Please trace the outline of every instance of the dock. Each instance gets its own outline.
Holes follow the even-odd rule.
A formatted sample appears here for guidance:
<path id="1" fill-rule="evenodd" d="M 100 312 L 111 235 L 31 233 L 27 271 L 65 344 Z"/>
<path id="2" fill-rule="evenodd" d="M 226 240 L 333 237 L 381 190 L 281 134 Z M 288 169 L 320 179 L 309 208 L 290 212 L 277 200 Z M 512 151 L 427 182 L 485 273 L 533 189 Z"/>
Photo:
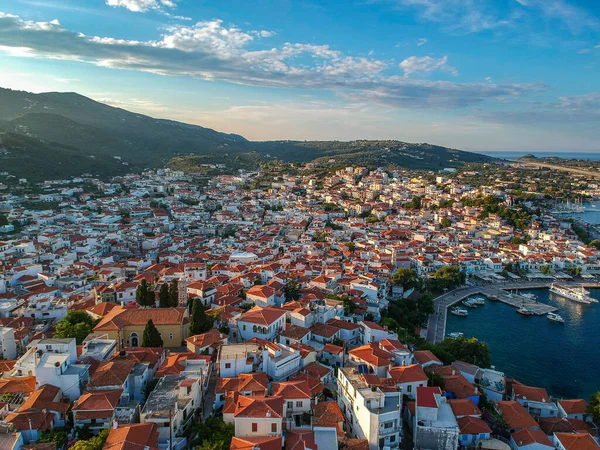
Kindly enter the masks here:
<path id="1" fill-rule="evenodd" d="M 447 316 L 451 307 L 472 296 L 478 295 L 486 297 L 490 301 L 499 301 L 516 308 L 523 306 L 527 307 L 536 315 L 541 316 L 551 312 L 555 312 L 558 308 L 516 295 L 517 291 L 533 289 L 549 289 L 552 282 L 530 281 L 462 287 L 442 295 L 434 300 L 434 313 L 428 317 L 427 340 L 431 343 L 441 342 L 446 336 L 446 328 Z M 600 283 L 594 282 L 565 283 L 572 286 L 600 287 Z"/>

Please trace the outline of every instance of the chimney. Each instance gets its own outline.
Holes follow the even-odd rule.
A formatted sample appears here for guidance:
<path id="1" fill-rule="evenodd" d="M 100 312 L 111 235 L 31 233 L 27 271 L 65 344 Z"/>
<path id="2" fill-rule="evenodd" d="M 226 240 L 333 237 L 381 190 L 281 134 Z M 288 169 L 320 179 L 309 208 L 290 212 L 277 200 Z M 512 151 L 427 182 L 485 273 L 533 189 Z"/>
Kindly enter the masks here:
<path id="1" fill-rule="evenodd" d="M 118 422 L 117 420 L 113 420 L 112 425 L 112 429 L 117 429 L 118 427 Z"/>

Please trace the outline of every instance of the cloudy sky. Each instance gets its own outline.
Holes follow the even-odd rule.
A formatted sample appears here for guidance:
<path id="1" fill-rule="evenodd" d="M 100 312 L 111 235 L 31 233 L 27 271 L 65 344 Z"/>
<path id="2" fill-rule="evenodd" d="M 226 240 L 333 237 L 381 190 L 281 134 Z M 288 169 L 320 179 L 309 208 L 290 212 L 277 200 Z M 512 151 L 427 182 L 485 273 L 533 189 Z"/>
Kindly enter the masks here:
<path id="1" fill-rule="evenodd" d="M 157 117 L 171 118 L 244 135 L 251 140 L 392 138 L 416 142 L 429 142 L 471 150 L 503 150 L 600 151 L 600 0 L 97 0 L 0 0 L 0 87 L 33 91 L 75 91 L 107 103 Z"/>

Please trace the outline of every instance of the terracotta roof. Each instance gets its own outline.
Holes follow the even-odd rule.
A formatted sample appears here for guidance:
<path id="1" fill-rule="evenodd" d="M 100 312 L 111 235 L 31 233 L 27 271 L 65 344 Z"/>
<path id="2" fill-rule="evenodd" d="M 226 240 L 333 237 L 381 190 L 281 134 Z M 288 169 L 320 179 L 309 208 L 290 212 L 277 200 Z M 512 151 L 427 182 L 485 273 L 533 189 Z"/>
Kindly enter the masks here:
<path id="1" fill-rule="evenodd" d="M 19 409 L 20 412 L 31 410 L 47 410 L 56 411 L 62 413 L 66 413 L 69 408 L 69 403 L 56 401 L 55 399 L 58 399 L 61 392 L 61 388 L 48 384 L 42 386 L 31 394 L 27 400 L 23 403 Z"/>
<path id="2" fill-rule="evenodd" d="M 153 423 L 146 423 L 142 424 L 134 424 L 122 425 L 115 429 L 111 429 L 108 436 L 105 444 L 102 450 L 157 450 L 158 444 L 159 434 L 157 430 L 157 425 Z"/>
<path id="3" fill-rule="evenodd" d="M 428 380 L 427 376 L 423 370 L 420 365 L 416 364 L 405 366 L 396 366 L 388 369 L 389 376 L 398 384 L 405 383 L 409 383 Z"/>
<path id="4" fill-rule="evenodd" d="M 560 442 L 566 450 L 598 450 L 600 447 L 594 440 L 589 433 L 555 433 L 554 437 L 555 436 Z"/>
<path id="5" fill-rule="evenodd" d="M 559 400 L 558 403 L 563 409 L 567 415 L 576 414 L 586 414 L 586 411 L 588 404 L 585 400 L 579 399 L 574 399 L 572 400 Z"/>
<path id="6" fill-rule="evenodd" d="M 323 348 L 322 352 L 327 353 L 329 353 L 334 355 L 338 355 L 342 353 L 344 348 L 333 344 L 327 343 Z"/>
<path id="7" fill-rule="evenodd" d="M 300 340 L 310 333 L 309 329 L 301 326 L 295 325 L 291 325 L 281 332 L 280 336 L 289 338 L 295 340 Z"/>
<path id="8" fill-rule="evenodd" d="M 512 387 L 515 398 L 518 399 L 549 403 L 550 399 L 545 389 L 536 387 L 532 387 L 521 384 L 514 384 Z"/>
<path id="9" fill-rule="evenodd" d="M 0 378 L 0 395 L 2 394 L 9 393 L 13 394 L 22 393 L 29 395 L 35 390 L 36 382 L 36 377 L 20 377 L 18 378 Z"/>
<path id="10" fill-rule="evenodd" d="M 420 350 L 413 353 L 414 357 L 417 362 L 422 365 L 432 361 L 441 364 L 441 362 L 431 351 L 427 350 Z"/>
<path id="11" fill-rule="evenodd" d="M 517 445 L 517 447 L 524 447 L 529 445 L 534 444 L 544 445 L 554 450 L 554 447 L 549 439 L 543 431 L 539 430 L 534 430 L 525 428 L 511 434 L 512 438 Z"/>
<path id="12" fill-rule="evenodd" d="M 468 399 L 448 399 L 447 401 L 450 405 L 454 414 L 456 417 L 467 416 L 481 416 L 482 412 L 475 404 L 472 400 L 467 398 Z"/>
<path id="13" fill-rule="evenodd" d="M 283 414 L 283 399 L 279 397 L 257 398 L 259 397 L 247 397 L 233 393 L 237 400 L 235 403 L 234 417 L 249 417 L 264 418 L 268 417 L 277 418 L 282 418 Z"/>
<path id="14" fill-rule="evenodd" d="M 112 361 L 106 361 L 101 363 L 91 377 L 87 387 L 91 388 L 95 388 L 111 386 L 121 386 L 124 384 L 136 363 L 134 361 L 124 360 L 114 360 Z"/>
<path id="15" fill-rule="evenodd" d="M 242 373 L 237 376 L 239 377 L 225 378 L 218 378 L 217 381 L 215 392 L 227 394 L 229 392 L 250 392 L 264 395 L 268 388 L 267 374 L 264 372 L 257 372 L 255 373 Z"/>
<path id="16" fill-rule="evenodd" d="M 55 414 L 47 411 L 27 411 L 25 412 L 20 412 L 8 414 L 5 420 L 14 425 L 16 429 L 21 431 L 23 430 L 36 429 L 43 432 L 50 430 Z"/>
<path id="17" fill-rule="evenodd" d="M 440 395 L 443 393 L 439 387 L 430 387 L 418 386 L 416 389 L 416 406 L 419 407 L 437 408 L 438 406 L 437 402 L 435 398 L 436 395 Z"/>
<path id="18" fill-rule="evenodd" d="M 113 417 L 115 407 L 116 407 L 123 392 L 122 388 L 115 390 L 103 390 L 88 392 L 84 392 L 74 403 L 73 409 L 76 419 L 77 420 L 100 419 L 109 419 Z"/>
<path id="19" fill-rule="evenodd" d="M 324 402 L 320 402 L 314 405 L 313 412 L 313 426 L 320 427 L 338 427 L 338 425 L 344 421 L 344 416 L 337 402 L 333 401 L 328 401 Z"/>
<path id="20" fill-rule="evenodd" d="M 227 335 L 220 333 L 217 329 L 212 329 L 205 333 L 188 337 L 186 340 L 186 342 L 190 343 L 196 347 L 203 348 L 210 346 L 219 346 L 227 339 Z"/>
<path id="21" fill-rule="evenodd" d="M 275 383 L 272 383 L 272 391 L 274 396 L 279 396 L 285 400 L 294 399 L 311 399 L 311 394 L 309 385 L 307 381 L 302 381 L 298 380 L 296 381 L 291 381 Z"/>
<path id="22" fill-rule="evenodd" d="M 288 431 L 286 435 L 285 446 L 285 450 L 318 450 L 318 446 L 315 441 L 314 431 L 310 430 L 295 430 L 291 431 Z"/>
<path id="23" fill-rule="evenodd" d="M 538 426 L 537 422 L 536 422 L 522 405 L 516 401 L 501 401 L 496 404 L 496 406 L 500 413 L 511 429 L 528 428 L 534 428 Z"/>
<path id="24" fill-rule="evenodd" d="M 233 437 L 230 446 L 230 450 L 251 450 L 255 449 L 266 450 L 282 450 L 282 439 L 281 435 L 276 437 Z"/>
<path id="25" fill-rule="evenodd" d="M 479 418 L 470 416 L 465 416 L 458 419 L 457 420 L 460 430 L 460 434 L 478 435 L 481 433 L 491 433 L 491 429 L 485 421 Z"/>
<path id="26" fill-rule="evenodd" d="M 573 432 L 576 430 L 574 428 L 566 419 L 558 417 L 550 417 L 546 418 L 538 418 L 538 422 L 542 431 L 548 435 L 552 435 L 556 432 Z"/>
<path id="27" fill-rule="evenodd" d="M 244 322 L 252 323 L 265 326 L 269 326 L 286 314 L 285 310 L 269 307 L 263 308 L 256 306 L 240 316 L 239 321 Z"/>
<path id="28" fill-rule="evenodd" d="M 340 328 L 325 324 L 317 323 L 311 327 L 312 334 L 318 336 L 330 339 L 334 337 L 340 330 Z"/>
<path id="29" fill-rule="evenodd" d="M 309 364 L 302 369 L 301 368 L 301 372 L 315 378 L 321 379 L 330 374 L 333 370 L 331 367 L 322 365 L 318 363 L 314 362 Z"/>
<path id="30" fill-rule="evenodd" d="M 349 355 L 350 355 L 376 367 L 381 367 L 389 365 L 394 359 L 394 355 L 386 350 L 379 348 L 378 343 L 371 343 L 349 351 Z"/>
<path id="31" fill-rule="evenodd" d="M 458 398 L 463 399 L 468 397 L 475 396 L 479 395 L 477 390 L 463 375 L 459 374 L 457 375 L 451 375 L 443 377 L 444 381 L 444 391 L 453 393 Z"/>
<path id="32" fill-rule="evenodd" d="M 149 320 L 152 320 L 155 326 L 166 325 L 179 325 L 184 324 L 188 320 L 187 313 L 187 308 L 182 307 L 178 308 L 141 308 L 131 309 L 115 308 L 97 324 L 93 331 L 114 331 L 119 330 L 126 326 L 131 325 L 145 326 Z"/>

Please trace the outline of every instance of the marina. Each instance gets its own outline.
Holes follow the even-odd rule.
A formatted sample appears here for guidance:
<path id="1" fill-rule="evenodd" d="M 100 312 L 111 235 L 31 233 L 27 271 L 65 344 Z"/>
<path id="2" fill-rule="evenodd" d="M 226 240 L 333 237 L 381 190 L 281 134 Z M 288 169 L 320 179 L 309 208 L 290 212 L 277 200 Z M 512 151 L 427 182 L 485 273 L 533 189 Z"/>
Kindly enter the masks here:
<path id="1" fill-rule="evenodd" d="M 600 359 L 600 346 L 597 345 L 600 326 L 600 305 L 596 303 L 587 305 L 574 302 L 551 294 L 548 288 L 531 290 L 540 302 L 557 308 L 556 313 L 562 320 L 552 320 L 553 315 L 539 316 L 524 316 L 515 313 L 515 309 L 501 302 L 488 302 L 485 307 L 470 310 L 467 318 L 449 316 L 447 323 L 447 337 L 462 333 L 465 338 L 474 337 L 488 344 L 493 365 L 509 377 L 514 377 L 525 384 L 546 387 L 551 395 L 566 398 L 587 398 L 598 389 L 597 363 Z M 590 288 L 590 296 L 600 300 L 600 289 Z"/>

